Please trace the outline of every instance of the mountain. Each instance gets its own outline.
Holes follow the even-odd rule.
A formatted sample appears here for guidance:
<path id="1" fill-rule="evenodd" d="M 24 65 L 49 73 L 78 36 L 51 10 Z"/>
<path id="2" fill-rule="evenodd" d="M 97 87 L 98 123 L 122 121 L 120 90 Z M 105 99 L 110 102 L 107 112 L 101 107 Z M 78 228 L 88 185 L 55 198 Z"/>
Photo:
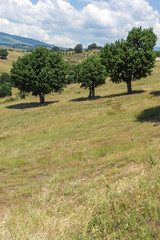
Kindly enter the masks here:
<path id="1" fill-rule="evenodd" d="M 0 32 L 0 47 L 5 47 L 9 48 L 10 47 L 14 48 L 27 49 L 25 50 L 33 49 L 39 46 L 43 46 L 48 48 L 51 49 L 51 48 L 56 45 L 50 44 L 48 44 L 44 42 L 42 42 L 38 40 L 33 39 L 19 36 L 13 35 L 8 34 L 3 32 Z M 59 47 L 60 49 L 65 50 L 65 48 Z"/>
<path id="2" fill-rule="evenodd" d="M 154 51 L 160 51 L 160 47 L 154 47 Z"/>

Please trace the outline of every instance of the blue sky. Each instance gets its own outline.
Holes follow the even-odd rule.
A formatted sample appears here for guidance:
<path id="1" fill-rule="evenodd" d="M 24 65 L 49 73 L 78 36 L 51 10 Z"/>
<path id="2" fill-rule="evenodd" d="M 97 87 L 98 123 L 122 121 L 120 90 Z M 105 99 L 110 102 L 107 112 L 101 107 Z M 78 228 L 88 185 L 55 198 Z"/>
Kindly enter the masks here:
<path id="1" fill-rule="evenodd" d="M 80 9 L 87 5 L 87 2 L 89 1 L 73 0 L 68 1 L 70 2 L 72 6 L 73 6 L 77 9 Z M 159 11 L 160 13 L 160 0 L 147 0 L 149 3 L 154 9 Z M 35 4 L 39 1 L 37 0 L 31 0 L 32 3 Z M 107 0 L 106 1 L 107 3 Z"/>
<path id="2" fill-rule="evenodd" d="M 8 33 L 36 39 L 59 46 L 68 47 L 73 47 L 80 42 L 85 47 L 94 42 L 102 46 L 107 43 L 111 43 L 118 39 L 125 38 L 130 30 L 134 27 L 142 26 L 144 28 L 154 27 L 153 28 L 158 37 L 157 46 L 160 46 L 160 0 L 22 0 L 0 0 L 0 32 L 4 32 Z"/>
<path id="3" fill-rule="evenodd" d="M 158 0 L 148 0 L 149 3 L 152 7 L 160 12 L 160 1 Z"/>

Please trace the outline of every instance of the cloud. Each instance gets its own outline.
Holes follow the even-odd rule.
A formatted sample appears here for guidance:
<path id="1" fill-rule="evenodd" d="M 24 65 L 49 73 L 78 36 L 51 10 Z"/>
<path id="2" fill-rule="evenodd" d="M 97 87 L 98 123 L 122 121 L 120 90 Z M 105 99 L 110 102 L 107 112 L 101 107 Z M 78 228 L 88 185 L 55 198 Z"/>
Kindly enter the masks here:
<path id="1" fill-rule="evenodd" d="M 91 43 L 95 42 L 99 45 L 103 45 L 107 42 L 113 42 L 117 39 L 126 37 L 129 30 L 136 26 L 141 26 L 146 28 L 153 27 L 156 34 L 160 37 L 159 29 L 160 27 L 160 14 L 152 8 L 146 0 L 110 0 L 92 1 L 80 0 L 85 2 L 85 6 L 79 10 L 72 6 L 70 1 L 66 0 L 39 0 L 36 5 L 29 0 L 0 0 L 0 31 L 36 39 L 60 46 L 69 47 L 74 47 L 77 43 L 81 43 L 85 46 L 87 46 Z"/>

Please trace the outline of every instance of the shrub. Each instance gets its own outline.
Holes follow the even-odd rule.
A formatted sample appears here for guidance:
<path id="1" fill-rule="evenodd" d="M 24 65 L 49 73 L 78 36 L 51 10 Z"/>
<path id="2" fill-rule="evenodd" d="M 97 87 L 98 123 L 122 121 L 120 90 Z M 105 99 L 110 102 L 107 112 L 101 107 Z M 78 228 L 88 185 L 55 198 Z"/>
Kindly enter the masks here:
<path id="1" fill-rule="evenodd" d="M 3 72 L 0 77 L 0 84 L 3 84 L 7 82 L 10 82 L 10 75 L 8 73 L 4 72 Z"/>
<path id="2" fill-rule="evenodd" d="M 11 84 L 9 83 L 5 83 L 1 85 L 0 88 L 0 97 L 11 96 L 12 94 L 11 88 Z"/>
<path id="3" fill-rule="evenodd" d="M 12 97 L 8 98 L 2 103 L 6 103 L 15 101 L 16 99 Z"/>
<path id="4" fill-rule="evenodd" d="M 8 53 L 7 49 L 0 49 L 0 58 L 2 59 L 6 59 L 8 55 Z"/>

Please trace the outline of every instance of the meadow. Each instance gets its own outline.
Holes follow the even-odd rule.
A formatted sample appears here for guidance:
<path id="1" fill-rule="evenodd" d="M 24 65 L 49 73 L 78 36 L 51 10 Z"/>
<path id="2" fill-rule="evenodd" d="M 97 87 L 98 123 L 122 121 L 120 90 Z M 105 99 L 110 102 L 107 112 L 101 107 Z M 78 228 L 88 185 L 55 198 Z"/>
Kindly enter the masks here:
<path id="1" fill-rule="evenodd" d="M 88 90 L 81 89 L 78 84 L 69 85 L 61 94 L 55 93 L 46 96 L 46 102 L 43 106 L 39 106 L 39 99 L 30 95 L 24 100 L 19 99 L 18 90 L 13 88 L 13 96 L 0 99 L 0 216 L 0 240 L 22 239 L 27 240 L 78 240 L 143 239 L 160 239 L 160 233 L 159 229 L 160 223 L 160 130 L 160 62 L 157 61 L 152 76 L 133 83 L 134 94 L 126 95 L 126 84 L 114 84 L 106 80 L 106 85 L 97 88 L 95 92 L 96 96 L 95 100 L 88 100 Z M 9 72 L 9 65 L 7 65 L 4 70 Z M 4 69 L 0 61 L 0 69 Z M 14 59 L 11 55 L 9 59 Z"/>
<path id="2" fill-rule="evenodd" d="M 8 55 L 7 59 L 0 59 L 0 75 L 2 72 L 6 72 L 9 73 L 12 66 L 12 62 L 17 60 L 19 56 L 20 57 L 27 53 L 21 51 L 17 52 L 19 51 L 8 51 L 9 54 Z"/>

